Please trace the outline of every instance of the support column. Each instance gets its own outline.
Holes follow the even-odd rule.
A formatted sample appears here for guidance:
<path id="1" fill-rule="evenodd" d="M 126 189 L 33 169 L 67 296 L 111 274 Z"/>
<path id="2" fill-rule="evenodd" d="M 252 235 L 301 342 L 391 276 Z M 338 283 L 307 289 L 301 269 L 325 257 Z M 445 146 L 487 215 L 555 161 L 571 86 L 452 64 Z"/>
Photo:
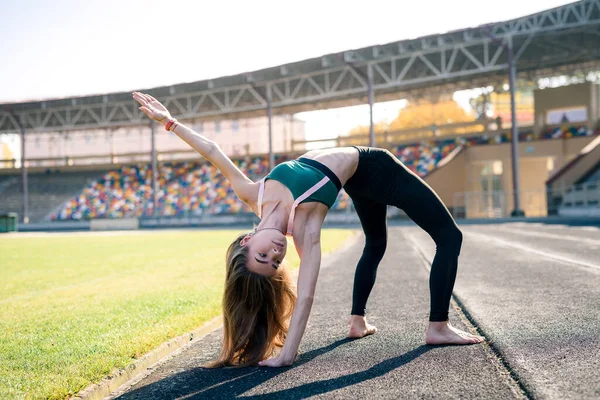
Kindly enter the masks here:
<path id="1" fill-rule="evenodd" d="M 367 76 L 368 93 L 369 111 L 370 118 L 369 127 L 369 142 L 371 147 L 375 147 L 376 144 L 375 139 L 373 117 L 374 90 L 373 87 L 373 76 L 372 65 L 368 63 Z"/>
<path id="2" fill-rule="evenodd" d="M 267 98 L 267 105 L 268 127 L 268 132 L 269 154 L 269 173 L 274 167 L 274 158 L 272 144 L 272 89 L 270 84 L 266 85 L 267 94 L 266 92 Z"/>
<path id="3" fill-rule="evenodd" d="M 512 138 L 511 154 L 512 162 L 513 201 L 514 205 L 511 214 L 513 217 L 526 215 L 520 207 L 520 200 L 519 167 L 518 142 L 519 131 L 518 133 L 516 111 L 515 97 L 516 71 L 516 62 L 513 56 L 513 42 L 511 37 L 508 42 L 508 53 L 509 75 L 509 84 L 511 107 L 511 120 L 512 130 L 511 129 Z"/>
<path id="4" fill-rule="evenodd" d="M 157 157 L 156 152 L 156 137 L 155 139 L 156 122 L 152 119 L 150 123 L 151 133 L 151 157 L 152 179 L 152 191 L 153 195 L 152 197 L 153 211 L 152 215 L 155 217 L 157 215 L 158 199 L 158 192 L 157 188 L 158 176 Z"/>
<path id="5" fill-rule="evenodd" d="M 28 174 L 27 167 L 25 129 L 24 125 L 24 121 L 21 116 L 19 119 L 19 124 L 21 136 L 21 182 L 22 204 L 22 221 L 25 225 L 29 223 L 29 215 L 28 204 L 29 200 L 28 191 Z"/>
<path id="6" fill-rule="evenodd" d="M 593 132 L 595 127 L 596 121 L 598 121 L 598 116 L 599 118 L 598 112 L 600 100 L 600 91 L 597 85 L 591 83 L 590 88 L 590 94 L 589 92 L 590 103 L 587 108 L 588 118 L 588 129 Z"/>

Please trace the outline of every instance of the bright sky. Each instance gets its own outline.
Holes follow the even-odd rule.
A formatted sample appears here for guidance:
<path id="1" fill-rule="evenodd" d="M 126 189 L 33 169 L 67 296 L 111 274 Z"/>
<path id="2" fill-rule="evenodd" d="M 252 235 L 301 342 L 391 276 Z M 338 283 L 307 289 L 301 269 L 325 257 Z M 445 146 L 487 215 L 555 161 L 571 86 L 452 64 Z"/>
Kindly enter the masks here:
<path id="1" fill-rule="evenodd" d="M 145 89 L 151 87 L 219 77 L 302 60 L 320 55 L 470 27 L 519 17 L 568 3 L 564 0 L 507 0 L 493 2 L 491 6 L 480 0 L 430 0 L 426 1 L 372 0 L 354 7 L 346 0 L 307 0 L 292 3 L 279 0 L 194 1 L 118 0 L 1 0 L 0 5 L 0 55 L 0 103 Z M 386 112 L 397 113 L 397 103 L 389 112 L 377 107 L 382 118 L 388 118 Z"/>

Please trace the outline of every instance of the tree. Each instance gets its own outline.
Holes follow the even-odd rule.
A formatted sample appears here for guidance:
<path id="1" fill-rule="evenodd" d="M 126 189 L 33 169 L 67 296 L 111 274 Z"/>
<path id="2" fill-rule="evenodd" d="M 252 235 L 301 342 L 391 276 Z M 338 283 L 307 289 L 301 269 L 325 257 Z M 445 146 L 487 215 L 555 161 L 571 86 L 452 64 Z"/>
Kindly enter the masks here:
<path id="1" fill-rule="evenodd" d="M 433 103 L 428 101 L 424 101 L 414 104 L 409 103 L 409 105 L 400 111 L 398 116 L 389 125 L 388 130 L 393 131 L 437 125 L 437 126 L 465 122 L 470 122 L 475 120 L 474 115 L 468 113 L 457 103 L 453 100 L 443 102 Z"/>
<path id="2" fill-rule="evenodd" d="M 470 99 L 469 103 L 474 111 L 475 117 L 477 120 L 484 119 L 491 115 L 493 111 L 493 106 L 490 100 L 490 93 L 483 93 L 479 95 Z"/>
<path id="3" fill-rule="evenodd" d="M 351 129 L 348 135 L 348 139 L 344 140 L 344 145 L 348 146 L 351 145 L 366 145 L 369 140 L 363 137 L 370 133 L 369 126 L 363 126 L 361 125 Z M 374 131 L 376 135 L 385 132 L 387 129 L 387 124 L 383 122 L 374 124 Z M 361 136 L 362 139 L 357 138 L 355 139 L 352 138 L 356 136 Z"/>
<path id="4" fill-rule="evenodd" d="M 409 103 L 408 106 L 399 111 L 398 116 L 388 124 L 383 122 L 375 124 L 374 129 L 375 133 L 391 132 L 415 128 L 423 128 L 424 132 L 431 131 L 430 127 L 434 125 L 439 126 L 464 122 L 471 122 L 475 120 L 475 114 L 466 112 L 460 105 L 453 100 L 434 103 L 427 101 L 422 101 L 418 103 Z M 360 135 L 364 135 L 369 133 L 369 126 L 357 126 L 349 132 L 349 137 Z M 465 128 L 453 128 L 451 131 L 446 128 L 444 134 L 457 133 L 463 133 L 469 131 L 469 127 Z"/>
<path id="5" fill-rule="evenodd" d="M 11 150 L 8 144 L 0 142 L 0 159 L 2 159 L 9 160 L 14 158 L 14 154 Z M 5 168 L 13 168 L 12 163 L 4 163 L 0 162 L 0 167 Z"/>
<path id="6" fill-rule="evenodd" d="M 349 133 L 349 135 L 353 135 L 368 134 L 369 132 L 369 126 L 361 126 L 363 125 L 353 128 Z M 388 129 L 388 125 L 384 122 L 374 123 L 374 129 L 375 133 L 380 133 L 384 132 Z"/>

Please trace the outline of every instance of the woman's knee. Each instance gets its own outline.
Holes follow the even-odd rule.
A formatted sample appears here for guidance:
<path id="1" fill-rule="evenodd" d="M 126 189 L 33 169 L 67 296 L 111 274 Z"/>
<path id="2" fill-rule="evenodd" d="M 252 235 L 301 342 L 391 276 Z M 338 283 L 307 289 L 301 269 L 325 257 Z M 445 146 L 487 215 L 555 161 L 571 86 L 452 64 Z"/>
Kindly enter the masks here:
<path id="1" fill-rule="evenodd" d="M 456 226 L 455 227 L 452 234 L 453 238 L 452 236 L 453 243 L 454 241 L 460 249 L 461 246 L 463 241 L 463 234 L 461 230 Z"/>
<path id="2" fill-rule="evenodd" d="M 461 230 L 454 224 L 440 230 L 438 233 L 436 242 L 438 246 L 448 246 L 456 249 L 459 251 L 462 245 L 463 239 L 463 234 Z"/>
<path id="3" fill-rule="evenodd" d="M 375 238 L 373 239 L 367 238 L 363 252 L 367 252 L 372 255 L 378 257 L 383 257 L 386 250 L 387 244 L 387 237 L 380 238 Z"/>

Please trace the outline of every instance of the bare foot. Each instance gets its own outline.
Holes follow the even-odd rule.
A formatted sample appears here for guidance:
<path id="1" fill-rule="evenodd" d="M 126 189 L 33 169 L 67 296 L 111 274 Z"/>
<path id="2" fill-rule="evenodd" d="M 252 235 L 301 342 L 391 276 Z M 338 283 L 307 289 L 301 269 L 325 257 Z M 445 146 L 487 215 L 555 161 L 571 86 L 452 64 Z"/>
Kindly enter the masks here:
<path id="1" fill-rule="evenodd" d="M 350 328 L 349 332 L 347 336 L 349 338 L 361 338 L 376 333 L 377 329 L 376 327 L 367 323 L 366 317 L 357 315 L 351 315 Z"/>
<path id="2" fill-rule="evenodd" d="M 430 345 L 453 344 L 461 345 L 468 344 L 474 344 L 483 342 L 485 339 L 484 337 L 465 332 L 451 326 L 448 321 L 444 322 L 430 322 L 426 334 L 426 343 Z"/>

